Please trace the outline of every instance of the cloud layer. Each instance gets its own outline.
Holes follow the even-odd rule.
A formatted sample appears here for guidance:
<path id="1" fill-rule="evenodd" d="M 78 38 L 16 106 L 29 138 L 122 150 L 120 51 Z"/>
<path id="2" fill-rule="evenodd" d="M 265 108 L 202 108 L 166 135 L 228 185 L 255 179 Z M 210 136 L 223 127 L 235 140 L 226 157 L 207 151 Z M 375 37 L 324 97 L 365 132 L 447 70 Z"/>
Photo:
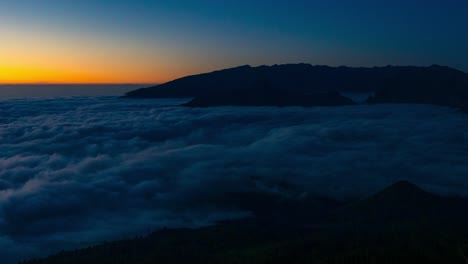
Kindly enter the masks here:
<path id="1" fill-rule="evenodd" d="M 172 100 L 127 100 L 104 97 L 37 100 L 14 100 L 0 101 L 0 259 L 12 262 L 21 258 L 46 254 L 65 248 L 79 247 L 107 239 L 121 238 L 165 226 L 192 226 L 203 225 L 220 219 L 238 217 L 249 214 L 223 204 L 223 197 L 229 192 L 252 191 L 274 192 L 286 195 L 320 194 L 342 199 L 354 198 L 368 195 L 397 180 L 407 179 L 427 189 L 441 193 L 468 195 L 468 117 L 451 109 L 418 105 L 355 106 L 327 108 L 244 108 L 227 107 L 206 109 L 194 109 L 175 107 L 180 102 Z"/>

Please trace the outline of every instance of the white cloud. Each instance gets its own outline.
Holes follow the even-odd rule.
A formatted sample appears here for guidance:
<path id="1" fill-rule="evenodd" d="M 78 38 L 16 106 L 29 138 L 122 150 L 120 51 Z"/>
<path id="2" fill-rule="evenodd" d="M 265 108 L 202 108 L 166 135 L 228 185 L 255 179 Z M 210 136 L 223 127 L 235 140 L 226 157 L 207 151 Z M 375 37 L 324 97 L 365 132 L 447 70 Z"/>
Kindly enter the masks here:
<path id="1" fill-rule="evenodd" d="M 222 197 L 231 192 L 260 191 L 293 194 L 315 193 L 332 196 L 339 199 L 367 195 L 401 179 L 407 179 L 430 190 L 445 193 L 468 194 L 468 147 L 468 117 L 453 110 L 431 106 L 405 105 L 355 106 L 326 108 L 241 108 L 230 107 L 199 109 L 175 107 L 178 101 L 164 100 L 127 100 L 112 98 L 71 98 L 65 99 L 0 101 L 0 232 L 3 236 L 0 241 L 20 252 L 28 241 L 26 252 L 48 252 L 75 246 L 147 231 L 160 226 L 201 225 L 219 218 L 238 216 L 243 212 L 233 212 L 231 206 L 224 206 Z M 0 251 L 0 258 L 7 255 L 7 251 Z"/>

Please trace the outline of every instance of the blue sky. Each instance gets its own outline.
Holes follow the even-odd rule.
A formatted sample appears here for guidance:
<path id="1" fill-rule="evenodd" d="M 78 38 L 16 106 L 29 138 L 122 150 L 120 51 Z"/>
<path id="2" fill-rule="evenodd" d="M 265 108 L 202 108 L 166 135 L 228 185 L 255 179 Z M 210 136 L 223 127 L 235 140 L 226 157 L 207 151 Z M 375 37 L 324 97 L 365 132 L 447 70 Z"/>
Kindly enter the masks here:
<path id="1" fill-rule="evenodd" d="M 21 42 L 32 44 L 17 48 L 16 53 L 41 52 L 45 54 L 54 53 L 46 48 L 35 48 L 63 42 L 62 46 L 69 47 L 68 52 L 81 52 L 83 62 L 75 67 L 89 68 L 89 76 L 104 76 L 105 67 L 114 72 L 126 71 L 125 66 L 145 73 L 129 75 L 130 80 L 141 78 L 148 82 L 158 82 L 186 74 L 245 64 L 253 65 L 302 62 L 318 64 L 361 66 L 396 65 L 419 65 L 442 64 L 468 71 L 468 35 L 465 31 L 468 24 L 468 1 L 375 1 L 365 0 L 351 1 L 343 0 L 317 1 L 313 0 L 273 1 L 195 1 L 191 0 L 175 1 L 84 0 L 80 1 L 34 0 L 4 0 L 0 5 L 0 22 L 4 31 L 21 32 Z M 103 53 L 107 54 L 105 58 L 117 58 L 108 65 L 91 66 L 91 61 Z M 34 67 L 53 68 L 63 64 L 56 63 L 52 65 L 33 65 Z M 28 40 L 29 32 L 37 33 L 40 39 Z M 67 51 L 49 56 L 67 57 Z M 9 34 L 12 42 L 16 34 Z M 80 43 L 88 48 L 82 49 Z"/>

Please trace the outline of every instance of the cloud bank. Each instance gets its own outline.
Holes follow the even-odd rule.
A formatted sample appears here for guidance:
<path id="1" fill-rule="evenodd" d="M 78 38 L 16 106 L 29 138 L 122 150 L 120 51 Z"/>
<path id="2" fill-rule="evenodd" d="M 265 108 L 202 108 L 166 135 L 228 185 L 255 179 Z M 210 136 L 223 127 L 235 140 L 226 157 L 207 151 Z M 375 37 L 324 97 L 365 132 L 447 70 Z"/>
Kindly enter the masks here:
<path id="1" fill-rule="evenodd" d="M 468 118 L 452 109 L 419 105 L 395 105 L 300 108 L 247 108 L 225 107 L 205 109 L 180 108 L 176 100 L 125 100 L 107 97 L 34 100 L 0 100 L 0 258 L 7 263 L 32 256 L 44 255 L 61 249 L 78 247 L 108 239 L 123 238 L 166 226 L 199 226 L 221 219 L 244 216 L 248 213 L 223 203 L 228 193 L 248 191 L 273 192 L 285 195 L 319 194 L 341 199 L 355 198 L 370 194 L 400 179 L 409 180 L 429 190 L 441 193 L 468 195 Z"/>

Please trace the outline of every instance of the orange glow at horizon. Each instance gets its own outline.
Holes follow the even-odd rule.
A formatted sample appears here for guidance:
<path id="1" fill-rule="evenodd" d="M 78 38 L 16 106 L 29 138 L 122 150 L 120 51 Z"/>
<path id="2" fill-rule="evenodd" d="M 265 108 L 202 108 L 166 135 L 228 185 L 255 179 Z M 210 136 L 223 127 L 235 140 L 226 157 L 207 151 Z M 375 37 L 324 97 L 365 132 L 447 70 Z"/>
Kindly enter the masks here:
<path id="1" fill-rule="evenodd" d="M 2 39 L 0 43 L 0 84 L 42 83 L 61 84 L 67 83 L 94 84 L 148 84 L 163 83 L 183 76 L 199 72 L 208 65 L 196 65 L 192 63 L 187 63 L 183 56 L 170 48 L 162 46 L 158 43 L 116 39 L 104 36 L 82 36 L 75 34 L 59 32 L 35 31 L 27 28 L 11 27 L 0 28 Z"/>
<path id="2" fill-rule="evenodd" d="M 90 63 L 84 66 L 80 66 L 80 64 L 74 65 L 70 61 L 70 65 L 22 65 L 6 64 L 0 61 L 0 84 L 18 84 L 39 83 L 62 84 L 72 84 L 76 83 L 83 84 L 123 84 L 127 83 L 142 84 L 148 84 L 163 83 L 179 77 L 185 73 L 172 72 L 162 69 L 151 71 L 151 66 L 145 65 L 138 66 L 130 65 L 128 68 L 120 65 L 110 65 L 103 64 L 94 66 Z"/>
<path id="3" fill-rule="evenodd" d="M 21 84 L 38 83 L 61 84 L 132 84 L 147 84 L 162 83 L 176 77 L 156 78 L 151 78 L 154 76 L 137 76 L 127 75 L 122 72 L 94 74 L 83 71 L 76 71 L 64 69 L 43 68 L 27 67 L 13 67 L 0 65 L 0 84 Z"/>

